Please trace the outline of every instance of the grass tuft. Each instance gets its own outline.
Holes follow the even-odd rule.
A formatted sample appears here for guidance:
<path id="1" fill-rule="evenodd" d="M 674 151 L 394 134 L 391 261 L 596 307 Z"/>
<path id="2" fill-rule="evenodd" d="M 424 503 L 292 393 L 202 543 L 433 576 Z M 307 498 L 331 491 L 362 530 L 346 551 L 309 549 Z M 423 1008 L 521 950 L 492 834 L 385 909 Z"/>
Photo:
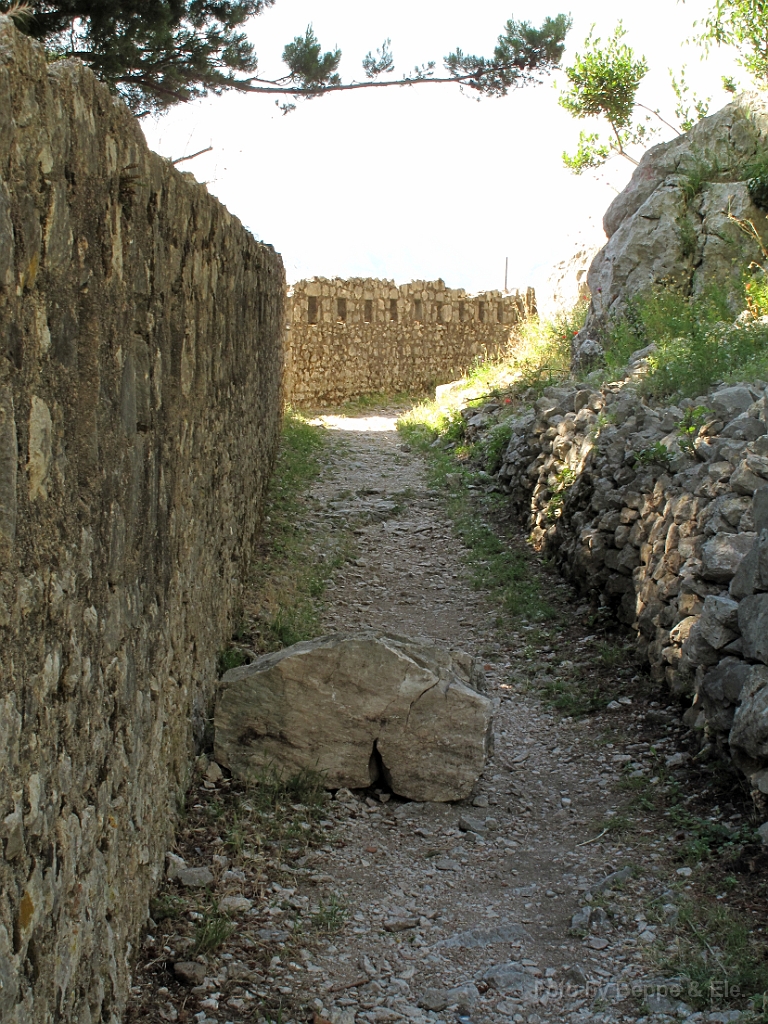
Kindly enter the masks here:
<path id="1" fill-rule="evenodd" d="M 218 908 L 218 904 L 214 900 L 209 907 L 202 911 L 202 918 L 195 929 L 194 942 L 194 949 L 196 953 L 203 954 L 215 951 L 223 945 L 234 931 L 234 926 L 228 916 Z"/>

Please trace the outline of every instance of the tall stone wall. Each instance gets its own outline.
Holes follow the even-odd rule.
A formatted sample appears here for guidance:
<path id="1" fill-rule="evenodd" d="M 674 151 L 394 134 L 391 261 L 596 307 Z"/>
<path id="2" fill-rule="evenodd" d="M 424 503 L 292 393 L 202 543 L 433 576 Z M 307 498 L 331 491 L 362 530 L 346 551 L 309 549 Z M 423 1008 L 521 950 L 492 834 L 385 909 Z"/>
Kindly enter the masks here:
<path id="1" fill-rule="evenodd" d="M 500 355 L 507 348 L 514 325 L 536 311 L 534 290 L 505 294 L 495 291 L 474 295 L 446 287 L 443 282 L 414 282 L 397 288 L 392 281 L 367 279 L 331 280 L 317 278 L 295 284 L 289 294 L 285 398 L 297 407 L 341 402 L 364 394 L 420 390 L 461 377 L 477 357 Z"/>
<path id="2" fill-rule="evenodd" d="M 78 62 L 46 65 L 44 53 L 0 17 L 0 1019 L 5 1024 L 119 1022 L 127 993 L 130 954 L 164 858 L 196 740 L 207 726 L 215 676 L 215 655 L 227 634 L 252 545 L 278 435 L 285 283 L 280 257 L 253 239 L 203 187 L 148 150 L 136 121 Z"/>

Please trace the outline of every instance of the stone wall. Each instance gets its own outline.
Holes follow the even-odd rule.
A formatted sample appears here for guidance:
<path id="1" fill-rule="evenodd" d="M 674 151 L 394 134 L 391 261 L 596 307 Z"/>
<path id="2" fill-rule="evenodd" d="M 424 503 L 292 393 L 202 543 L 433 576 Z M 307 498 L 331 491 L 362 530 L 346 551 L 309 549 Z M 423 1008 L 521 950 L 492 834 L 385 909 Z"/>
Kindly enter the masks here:
<path id="1" fill-rule="evenodd" d="M 728 754 L 751 779 L 757 791 L 768 793 L 768 468 L 768 383 L 721 387 L 707 395 L 666 407 L 648 405 L 629 382 L 596 390 L 580 385 L 548 388 L 532 408 L 500 422 L 504 408 L 495 403 L 465 411 L 468 439 L 490 430 L 505 430 L 510 437 L 497 479 L 519 514 L 529 522 L 535 545 L 548 552 L 593 608 L 634 628 L 653 677 L 692 704 L 685 721 L 702 732 L 703 743 Z"/>
<path id="2" fill-rule="evenodd" d="M 46 66 L 44 53 L 0 17 L 0 1018 L 4 1023 L 120 1021 L 128 987 L 130 955 L 166 852 L 195 744 L 209 720 L 216 652 L 228 637 L 278 437 L 285 283 L 280 257 L 251 237 L 204 188 L 147 149 L 138 124 L 92 75 L 75 61 Z"/>
<path id="3" fill-rule="evenodd" d="M 392 281 L 366 279 L 328 280 L 317 278 L 295 284 L 289 294 L 286 375 L 286 400 L 297 406 L 333 404 L 365 394 L 417 391 L 461 377 L 478 356 L 494 356 L 506 350 L 513 325 L 535 312 L 535 292 L 505 294 L 495 291 L 474 295 L 446 287 L 443 282 L 414 282 L 397 288 Z"/>

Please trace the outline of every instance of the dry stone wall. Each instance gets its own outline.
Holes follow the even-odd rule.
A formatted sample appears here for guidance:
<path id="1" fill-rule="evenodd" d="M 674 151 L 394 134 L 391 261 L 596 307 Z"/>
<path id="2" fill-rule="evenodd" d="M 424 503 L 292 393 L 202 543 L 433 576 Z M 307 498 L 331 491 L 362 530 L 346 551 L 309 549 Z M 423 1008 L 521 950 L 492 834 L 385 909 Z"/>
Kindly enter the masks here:
<path id="1" fill-rule="evenodd" d="M 445 286 L 443 282 L 414 282 L 398 287 L 391 281 L 366 279 L 330 280 L 316 278 L 296 283 L 289 294 L 286 375 L 286 399 L 298 407 L 338 403 L 364 394 L 422 390 L 437 383 L 445 383 L 462 375 L 478 356 L 494 356 L 506 350 L 513 326 L 536 311 L 534 290 L 504 294 L 496 290 L 473 296 Z"/>
<path id="2" fill-rule="evenodd" d="M 726 752 L 751 779 L 757 793 L 768 794 L 768 384 L 761 382 L 719 388 L 707 395 L 668 407 L 647 405 L 630 381 L 598 390 L 579 385 L 548 388 L 532 407 L 499 423 L 504 408 L 495 403 L 465 412 L 469 440 L 492 429 L 507 431 L 510 437 L 497 479 L 520 515 L 529 521 L 536 546 L 547 551 L 590 603 L 634 629 L 655 679 L 692 703 L 685 719 L 714 750 Z"/>
<path id="3" fill-rule="evenodd" d="M 197 183 L 148 150 L 136 121 L 81 64 L 69 62 L 47 66 L 44 53 L 0 17 L 0 1019 L 5 1024 L 119 1022 L 129 983 L 130 955 L 164 858 L 194 746 L 209 722 L 216 654 L 228 632 L 251 549 L 278 436 L 285 283 L 280 257 L 256 241 Z"/>

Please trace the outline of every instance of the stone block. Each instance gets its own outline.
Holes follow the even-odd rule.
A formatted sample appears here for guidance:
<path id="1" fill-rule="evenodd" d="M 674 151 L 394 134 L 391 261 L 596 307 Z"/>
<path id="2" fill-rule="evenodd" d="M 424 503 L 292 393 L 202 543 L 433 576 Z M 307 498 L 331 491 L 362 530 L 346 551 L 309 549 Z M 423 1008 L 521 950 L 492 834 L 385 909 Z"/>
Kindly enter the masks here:
<path id="1" fill-rule="evenodd" d="M 768 766 L 768 668 L 761 665 L 752 665 L 741 692 L 741 702 L 735 714 L 729 737 L 729 744 L 732 755 L 737 765 L 750 775 Z"/>
<path id="2" fill-rule="evenodd" d="M 365 633 L 354 636 L 322 638 L 298 644 L 226 674 L 215 712 L 215 758 L 239 777 L 255 779 L 270 765 L 291 774 L 308 768 L 322 773 L 328 788 L 369 786 L 380 777 L 398 794 L 419 801 L 448 801 L 468 798 L 483 768 L 491 743 L 491 702 L 476 690 L 478 672 L 471 658 L 461 652 L 451 652 L 402 637 Z"/>
<path id="3" fill-rule="evenodd" d="M 744 656 L 749 659 L 756 660 L 768 665 L 768 593 L 753 595 L 745 598 L 739 603 L 738 620 L 739 628 L 742 635 Z"/>
<path id="4" fill-rule="evenodd" d="M 702 548 L 702 575 L 704 579 L 722 583 L 729 583 L 735 574 L 743 558 L 750 550 L 755 539 L 755 534 L 718 534 L 705 543 Z"/>

